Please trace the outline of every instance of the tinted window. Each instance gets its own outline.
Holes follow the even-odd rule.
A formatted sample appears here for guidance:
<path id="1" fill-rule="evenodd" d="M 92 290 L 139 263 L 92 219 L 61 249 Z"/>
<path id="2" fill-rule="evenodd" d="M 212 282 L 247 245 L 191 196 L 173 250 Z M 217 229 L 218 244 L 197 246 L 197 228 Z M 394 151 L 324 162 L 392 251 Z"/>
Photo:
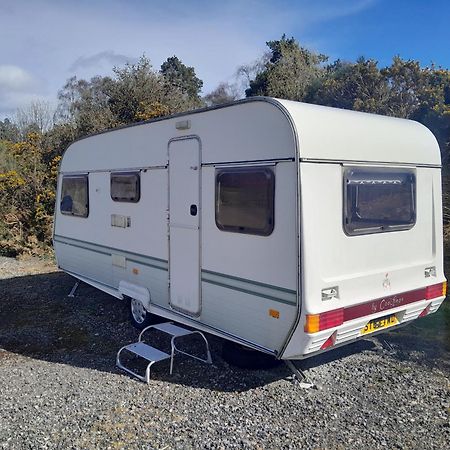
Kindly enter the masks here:
<path id="1" fill-rule="evenodd" d="M 416 218 L 415 205 L 416 180 L 414 172 L 409 170 L 402 170 L 370 168 L 351 168 L 344 171 L 344 226 L 346 233 L 352 235 L 410 229 L 415 223 Z"/>
<path id="2" fill-rule="evenodd" d="M 129 202 L 138 202 L 140 197 L 140 177 L 138 172 L 133 173 L 111 173 L 111 197 L 114 201 Z"/>
<path id="3" fill-rule="evenodd" d="M 88 175 L 78 175 L 76 176 L 63 176 L 61 194 L 61 198 L 60 209 L 61 213 L 81 217 L 87 217 L 89 212 L 88 197 Z"/>
<path id="4" fill-rule="evenodd" d="M 272 233 L 274 226 L 274 195 L 275 183 L 273 170 L 267 168 L 238 168 L 217 170 L 216 183 L 215 214 L 217 226 L 220 230 L 267 236 Z"/>

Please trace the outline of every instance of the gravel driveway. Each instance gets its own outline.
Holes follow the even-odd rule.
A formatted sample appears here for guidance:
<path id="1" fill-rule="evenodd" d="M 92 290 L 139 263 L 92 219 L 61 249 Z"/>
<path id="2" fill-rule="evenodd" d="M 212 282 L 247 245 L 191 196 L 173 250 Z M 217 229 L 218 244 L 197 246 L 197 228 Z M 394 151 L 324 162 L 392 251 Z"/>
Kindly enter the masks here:
<path id="1" fill-rule="evenodd" d="M 122 345 L 136 340 L 138 332 L 129 325 L 126 308 L 122 302 L 85 285 L 81 285 L 74 299 L 66 297 L 74 282 L 71 277 L 38 260 L 18 261 L 0 257 L 0 449 L 149 449 L 196 448 L 219 449 L 241 448 L 258 449 L 358 449 L 362 448 L 445 449 L 450 447 L 450 356 L 445 349 L 417 335 L 415 325 L 333 351 L 298 364 L 316 386 L 310 389 L 302 389 L 283 365 L 269 371 L 245 371 L 230 366 L 220 358 L 221 339 L 209 337 L 215 366 L 207 366 L 193 360 L 178 358 L 173 376 L 168 375 L 168 364 L 155 365 L 150 386 L 137 381 L 115 369 L 115 354 Z"/>

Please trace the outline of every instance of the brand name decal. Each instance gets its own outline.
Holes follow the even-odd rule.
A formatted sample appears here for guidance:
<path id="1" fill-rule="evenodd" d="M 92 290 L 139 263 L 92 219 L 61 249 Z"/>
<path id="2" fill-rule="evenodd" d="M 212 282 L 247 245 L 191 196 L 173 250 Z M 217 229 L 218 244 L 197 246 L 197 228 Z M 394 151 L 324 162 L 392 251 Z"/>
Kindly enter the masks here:
<path id="1" fill-rule="evenodd" d="M 371 303 L 371 311 L 374 313 L 379 311 L 383 311 L 387 309 L 390 309 L 403 305 L 405 300 L 404 297 L 392 296 L 394 297 L 389 297 L 378 300 Z"/>
<path id="2" fill-rule="evenodd" d="M 381 298 L 368 302 L 344 308 L 344 321 L 352 320 L 352 319 L 388 310 L 414 302 L 422 300 L 425 298 L 425 288 L 423 288 L 412 291 L 405 292 L 391 296 Z"/>

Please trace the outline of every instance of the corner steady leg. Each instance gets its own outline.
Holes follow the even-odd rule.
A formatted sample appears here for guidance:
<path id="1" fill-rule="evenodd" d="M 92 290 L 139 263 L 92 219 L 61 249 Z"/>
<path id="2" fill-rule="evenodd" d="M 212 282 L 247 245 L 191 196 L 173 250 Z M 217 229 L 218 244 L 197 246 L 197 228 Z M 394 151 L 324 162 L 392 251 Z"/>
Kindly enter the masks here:
<path id="1" fill-rule="evenodd" d="M 79 285 L 79 281 L 76 281 L 69 294 L 68 295 L 69 298 L 73 298 L 75 297 L 75 293 Z"/>
<path id="2" fill-rule="evenodd" d="M 310 382 L 307 377 L 305 373 L 302 370 L 295 366 L 295 364 L 290 360 L 284 360 L 284 362 L 289 369 L 290 369 L 293 374 L 293 379 L 298 381 L 299 382 L 299 386 L 304 389 L 308 389 L 312 387 L 314 387 L 314 383 Z"/>

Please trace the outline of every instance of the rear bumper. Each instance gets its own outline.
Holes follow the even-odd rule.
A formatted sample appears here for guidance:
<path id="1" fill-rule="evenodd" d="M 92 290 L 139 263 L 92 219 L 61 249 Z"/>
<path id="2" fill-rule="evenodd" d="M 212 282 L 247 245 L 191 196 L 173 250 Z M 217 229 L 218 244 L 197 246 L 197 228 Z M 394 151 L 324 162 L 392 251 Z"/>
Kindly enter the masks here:
<path id="1" fill-rule="evenodd" d="M 352 342 L 363 337 L 367 337 L 378 333 L 404 325 L 418 318 L 425 309 L 429 307 L 428 314 L 436 312 L 444 300 L 444 296 L 429 300 L 422 300 L 412 303 L 361 317 L 346 321 L 341 325 L 336 327 L 313 333 L 306 333 L 303 328 L 304 326 L 304 317 L 299 323 L 281 359 L 303 359 L 324 351 Z M 398 324 L 383 329 L 374 333 L 366 334 L 362 334 L 362 331 L 370 320 L 394 314 L 397 316 Z M 334 333 L 334 345 L 324 350 L 321 349 L 324 344 Z"/>

